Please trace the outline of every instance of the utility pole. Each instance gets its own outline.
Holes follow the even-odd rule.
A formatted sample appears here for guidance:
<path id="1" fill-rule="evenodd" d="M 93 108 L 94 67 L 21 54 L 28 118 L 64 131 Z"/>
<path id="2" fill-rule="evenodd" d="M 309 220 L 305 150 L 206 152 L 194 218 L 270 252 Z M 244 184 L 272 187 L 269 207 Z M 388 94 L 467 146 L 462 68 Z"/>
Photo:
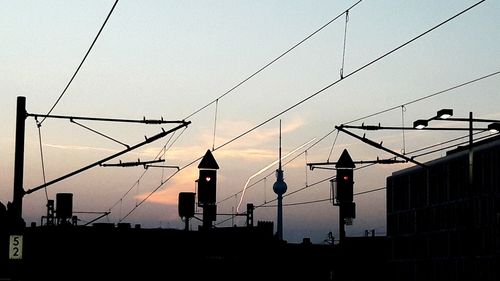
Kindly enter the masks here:
<path id="1" fill-rule="evenodd" d="M 473 182 L 473 113 L 471 112 L 469 112 L 469 149 L 468 153 L 469 161 L 469 185 L 471 190 L 472 190 Z"/>
<path id="2" fill-rule="evenodd" d="M 24 156 L 25 122 L 27 114 L 26 111 L 26 98 L 22 96 L 18 96 L 17 99 L 16 127 L 15 148 L 14 178 L 13 200 L 11 209 L 12 218 L 16 226 L 24 225 L 24 222 L 22 218 L 22 210 L 24 191 L 23 185 L 24 163 Z"/>
<path id="3" fill-rule="evenodd" d="M 176 121 L 156 120 L 148 120 L 144 118 L 140 120 L 115 119 L 86 117 L 64 116 L 57 116 L 34 114 L 29 114 L 26 110 L 26 97 L 17 96 L 15 149 L 13 195 L 13 200 L 11 204 L 8 204 L 9 219 L 15 228 L 26 226 L 22 217 L 23 199 L 24 196 L 87 170 L 93 167 L 103 164 L 103 163 L 161 138 L 183 127 L 187 127 L 192 122 L 188 121 Z M 23 186 L 24 164 L 25 123 L 27 117 L 39 117 L 42 116 L 48 118 L 58 118 L 67 119 L 75 123 L 73 119 L 97 121 L 116 122 L 120 122 L 152 124 L 179 123 L 179 125 L 171 129 L 166 131 L 162 129 L 162 132 L 149 138 L 145 137 L 145 141 L 132 146 L 125 145 L 127 148 L 119 152 L 77 170 L 34 188 L 25 190 Z"/>

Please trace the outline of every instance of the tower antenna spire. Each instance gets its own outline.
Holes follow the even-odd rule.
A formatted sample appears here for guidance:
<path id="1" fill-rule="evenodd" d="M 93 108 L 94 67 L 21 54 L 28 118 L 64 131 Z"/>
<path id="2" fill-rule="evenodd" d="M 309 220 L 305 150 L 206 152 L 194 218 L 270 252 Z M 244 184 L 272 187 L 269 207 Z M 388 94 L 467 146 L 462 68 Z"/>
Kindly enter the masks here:
<path id="1" fill-rule="evenodd" d="M 279 165 L 278 169 L 281 170 L 282 170 L 282 153 L 281 138 L 282 138 L 281 133 L 281 120 L 280 118 L 279 127 Z"/>
<path id="2" fill-rule="evenodd" d="M 276 181 L 273 185 L 273 190 L 277 195 L 277 200 L 278 204 L 277 209 L 277 230 L 276 235 L 279 240 L 283 240 L 283 224 L 282 203 L 283 195 L 287 189 L 287 185 L 284 181 L 282 166 L 281 145 L 281 121 L 280 119 L 279 136 L 279 166 L 276 172 Z"/>

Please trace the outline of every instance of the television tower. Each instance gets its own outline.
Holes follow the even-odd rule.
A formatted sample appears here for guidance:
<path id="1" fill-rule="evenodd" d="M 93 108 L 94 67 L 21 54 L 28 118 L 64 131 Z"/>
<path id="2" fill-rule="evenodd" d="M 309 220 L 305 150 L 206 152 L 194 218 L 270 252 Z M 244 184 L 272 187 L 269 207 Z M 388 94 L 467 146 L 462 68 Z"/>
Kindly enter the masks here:
<path id="1" fill-rule="evenodd" d="M 279 166 L 276 172 L 276 181 L 273 185 L 273 190 L 277 195 L 278 206 L 277 207 L 277 232 L 276 234 L 279 240 L 283 240 L 283 222 L 282 205 L 282 201 L 283 195 L 287 189 L 287 185 L 284 181 L 281 159 L 281 121 L 280 119 L 279 148 Z"/>

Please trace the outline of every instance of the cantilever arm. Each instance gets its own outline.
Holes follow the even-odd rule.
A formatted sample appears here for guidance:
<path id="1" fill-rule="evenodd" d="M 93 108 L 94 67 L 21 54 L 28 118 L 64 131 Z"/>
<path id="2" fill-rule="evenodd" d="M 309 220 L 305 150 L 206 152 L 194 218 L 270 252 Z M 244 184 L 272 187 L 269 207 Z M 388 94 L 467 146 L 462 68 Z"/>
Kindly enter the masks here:
<path id="1" fill-rule="evenodd" d="M 187 127 L 192 122 L 188 121 L 184 121 L 182 124 L 175 127 L 167 131 L 162 132 L 149 138 L 142 142 L 121 151 L 84 167 L 65 175 L 43 184 L 39 186 L 25 191 L 24 194 L 29 194 L 48 186 L 78 174 L 96 166 L 100 165 L 108 161 L 121 155 L 136 149 L 147 144 L 157 140 L 183 127 Z"/>
<path id="2" fill-rule="evenodd" d="M 380 144 L 373 141 L 364 137 L 365 136 L 361 137 L 355 134 L 344 129 L 343 125 L 339 126 L 335 126 L 336 129 L 345 133 L 366 143 L 376 148 L 383 150 L 396 156 L 423 167 L 426 168 L 426 165 L 423 164 L 417 161 L 412 158 L 406 156 L 391 150 L 385 147 Z"/>

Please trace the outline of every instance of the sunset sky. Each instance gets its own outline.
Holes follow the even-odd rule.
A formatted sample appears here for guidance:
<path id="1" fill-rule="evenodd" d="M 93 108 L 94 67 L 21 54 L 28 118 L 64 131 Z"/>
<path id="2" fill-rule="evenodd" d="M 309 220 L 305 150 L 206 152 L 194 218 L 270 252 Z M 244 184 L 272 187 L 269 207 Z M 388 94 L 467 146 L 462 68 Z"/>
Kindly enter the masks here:
<path id="1" fill-rule="evenodd" d="M 60 115 L 139 119 L 191 120 L 188 128 L 108 162 L 149 161 L 162 154 L 166 165 L 179 166 L 183 170 L 135 167 L 129 168 L 97 167 L 47 188 L 48 197 L 53 200 L 58 192 L 73 192 L 74 211 L 112 212 L 101 221 L 140 223 L 145 227 L 183 228 L 177 212 L 178 192 L 194 191 L 199 159 L 208 149 L 216 148 L 213 154 L 219 165 L 217 200 L 228 199 L 218 204 L 218 213 L 235 213 L 242 189 L 248 179 L 278 158 L 279 119 L 282 123 L 282 149 L 285 154 L 314 139 L 313 143 L 284 160 L 285 180 L 289 187 L 283 204 L 299 203 L 327 199 L 330 195 L 329 182 L 315 183 L 335 175 L 335 171 L 307 169 L 306 162 L 336 161 L 346 147 L 354 160 L 370 160 L 393 157 L 343 133 L 332 132 L 335 126 L 392 108 L 386 112 L 354 122 L 350 125 L 412 126 L 413 120 L 433 117 L 440 108 L 453 108 L 456 117 L 467 117 L 471 110 L 477 118 L 500 119 L 500 1 L 487 1 L 383 58 L 373 61 L 479 1 L 382 1 L 364 0 L 350 10 L 348 24 L 344 14 L 296 48 L 216 102 L 219 97 L 359 1 L 122 1 L 118 4 L 78 74 L 52 113 Z M 16 96 L 26 96 L 28 113 L 46 114 L 59 96 L 81 61 L 115 1 L 0 1 L 0 32 L 1 36 L 0 73 L 2 130 L 0 134 L 0 203 L 12 201 Z M 64 120 L 46 119 L 41 126 L 42 146 L 47 182 L 119 151 L 125 147 Z M 307 237 L 320 244 L 330 231 L 337 235 L 339 209 L 327 201 L 289 206 L 284 208 L 284 238 L 294 243 Z M 353 131 L 400 153 L 412 151 L 467 134 L 463 132 L 411 131 Z M 375 229 L 378 235 L 385 235 L 385 189 L 356 196 L 357 218 L 346 229 L 348 236 L 360 236 L 367 230 Z M 267 203 L 276 197 L 272 190 L 276 165 L 251 180 L 242 202 L 263 206 L 255 210 L 255 220 L 276 221 L 275 202 Z M 86 125 L 131 146 L 161 132 L 162 126 L 81 121 Z M 26 121 L 24 186 L 27 190 L 43 183 L 38 132 L 35 120 L 30 117 Z M 384 188 L 387 175 L 414 164 L 375 165 L 355 171 L 355 193 Z M 24 197 L 23 217 L 29 223 L 45 215 L 46 193 L 41 190 Z M 490 74 L 495 75 L 402 107 L 406 103 Z M 434 127 L 463 127 L 468 124 L 432 121 Z M 415 159 L 425 161 L 444 156 L 445 150 Z M 244 225 L 242 217 L 217 226 Z M 345 31 L 344 79 L 340 80 Z M 314 96 L 283 114 L 277 115 L 314 94 Z M 96 217 L 81 214 L 82 224 Z M 190 227 L 197 229 L 198 221 L 193 220 Z M 220 216 L 216 224 L 230 217 Z M 259 128 L 245 133 L 260 124 Z"/>

